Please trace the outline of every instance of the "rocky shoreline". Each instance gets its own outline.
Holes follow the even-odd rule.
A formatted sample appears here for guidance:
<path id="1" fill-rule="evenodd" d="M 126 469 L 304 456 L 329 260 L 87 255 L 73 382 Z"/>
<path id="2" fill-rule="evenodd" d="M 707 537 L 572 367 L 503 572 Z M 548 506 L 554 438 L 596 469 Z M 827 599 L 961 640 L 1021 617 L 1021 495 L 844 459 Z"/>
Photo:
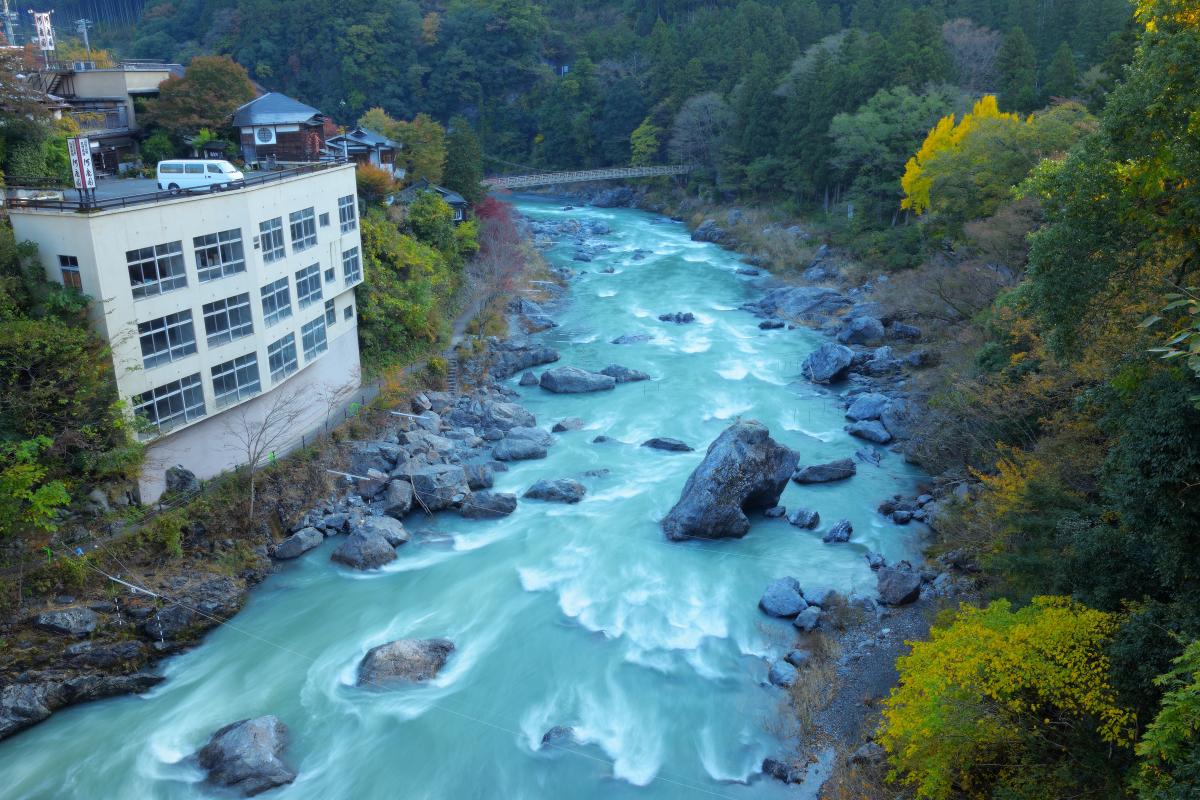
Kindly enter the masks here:
<path id="1" fill-rule="evenodd" d="M 411 537 L 404 525 L 406 515 L 447 511 L 478 520 L 511 514 L 520 502 L 576 502 L 587 493 L 588 476 L 546 477 L 518 496 L 492 491 L 494 475 L 515 460 L 544 458 L 559 432 L 578 429 L 580 420 L 559 419 L 548 433 L 502 382 L 520 373 L 522 385 L 560 393 L 620 391 L 620 385 L 651 377 L 616 363 L 596 372 L 555 364 L 558 352 L 518 339 L 488 339 L 484 352 L 462 364 L 461 373 L 476 388 L 466 393 L 422 392 L 372 439 L 347 444 L 345 487 L 297 517 L 282 541 L 255 549 L 252 566 L 233 577 L 207 573 L 167 577 L 151 588 L 155 595 L 111 600 L 66 598 L 28 621 L 39 637 L 18 643 L 23 649 L 57 651 L 0 688 L 0 740 L 43 720 L 60 707 L 101 697 L 145 691 L 163 678 L 148 670 L 161 658 L 197 643 L 206 631 L 240 610 L 249 590 L 272 570 L 271 563 L 299 557 L 331 537 L 340 539 L 330 559 L 345 569 L 373 569 L 391 561 Z M 883 318 L 868 297 L 872 287 L 787 286 L 747 273 L 762 284 L 763 297 L 744 307 L 771 328 L 817 327 L 831 338 L 805 361 L 804 378 L 833 392 L 847 405 L 848 432 L 864 441 L 854 456 L 825 465 L 797 464 L 798 458 L 770 450 L 761 461 L 770 485 L 749 484 L 699 498 L 685 486 L 680 505 L 663 523 L 668 538 L 686 538 L 709 529 L 714 507 L 731 506 L 727 535 L 743 535 L 749 524 L 742 510 L 787 518 L 798 527 L 815 528 L 821 521 L 813 509 L 780 509 L 776 500 L 789 479 L 801 483 L 851 479 L 859 467 L 878 466 L 881 445 L 904 455 L 917 407 L 907 393 L 906 371 L 934 363 L 919 344 L 920 331 L 898 320 Z M 834 630 L 830 620 L 834 607 L 845 601 L 866 612 L 846 674 L 890 649 L 883 646 L 899 615 L 915 621 L 932 599 L 956 592 L 955 581 L 942 570 L 885 564 L 875 556 L 871 566 L 878 569 L 882 605 L 870 598 L 837 599 L 820 587 L 803 587 L 785 576 L 769 587 L 760 604 L 766 614 L 794 620 L 798 644 L 771 665 L 771 682 L 786 689 L 810 659 L 803 654 L 805 637 L 826 633 L 847 641 L 850 633 Z M 199 756 L 214 782 L 237 789 L 276 785 L 296 777 L 280 760 L 288 733 L 274 717 L 238 721 L 217 732 Z M 391 680 L 425 680 L 453 656 L 455 643 L 445 640 L 398 640 L 371 651 L 360 670 L 360 684 L 374 687 Z M 541 247 L 571 236 L 580 264 L 604 248 L 602 223 L 571 221 L 528 224 L 529 234 Z M 938 499 L 886 497 L 879 509 L 897 523 L 936 522 Z M 522 298 L 509 305 L 514 329 L 532 333 L 555 326 L 551 313 L 537 303 Z M 788 781 L 799 779 L 811 752 L 768 760 L 763 772 Z M 710 448 L 707 458 L 728 458 L 728 449 L 717 446 L 727 436 L 763 444 L 770 436 L 734 425 Z M 694 321 L 690 312 L 663 310 L 660 320 L 683 325 Z M 680 451 L 692 447 L 672 439 L 651 439 L 644 446 Z M 850 534 L 847 522 L 835 521 L 825 541 L 844 541 Z M 614 206 L 633 203 L 637 193 L 616 191 L 604 200 Z M 715 236 L 714 225 L 697 228 L 692 238 Z M 574 271 L 560 268 L 555 271 L 566 282 Z M 821 257 L 808 270 L 824 269 Z M 238 743 L 244 733 L 254 745 Z"/>

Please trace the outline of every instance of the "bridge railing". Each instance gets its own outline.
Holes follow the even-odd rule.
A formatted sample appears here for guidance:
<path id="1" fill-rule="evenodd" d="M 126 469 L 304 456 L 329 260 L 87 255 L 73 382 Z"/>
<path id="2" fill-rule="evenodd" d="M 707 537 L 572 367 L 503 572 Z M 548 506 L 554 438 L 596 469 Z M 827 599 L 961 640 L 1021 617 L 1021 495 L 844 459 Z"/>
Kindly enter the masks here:
<path id="1" fill-rule="evenodd" d="M 667 165 L 663 166 L 617 167 L 603 169 L 550 172 L 510 176 L 501 176 L 484 179 L 484 183 L 495 188 L 527 188 L 531 187 L 602 180 L 686 174 L 693 168 L 689 165 Z"/>

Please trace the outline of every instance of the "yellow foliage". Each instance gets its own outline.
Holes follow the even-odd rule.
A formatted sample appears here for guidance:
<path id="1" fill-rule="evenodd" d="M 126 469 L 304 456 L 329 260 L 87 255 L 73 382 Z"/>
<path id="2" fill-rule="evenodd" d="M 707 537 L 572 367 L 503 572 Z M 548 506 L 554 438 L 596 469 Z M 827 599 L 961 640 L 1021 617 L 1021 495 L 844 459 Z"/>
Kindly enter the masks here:
<path id="1" fill-rule="evenodd" d="M 917 153 L 907 163 L 900 182 L 905 194 L 900 207 L 922 214 L 929 208 L 932 179 L 927 173 L 927 166 L 942 153 L 956 149 L 973 129 L 977 128 L 980 122 L 987 119 L 1003 120 L 1020 123 L 1020 115 L 1000 112 L 995 95 L 984 95 L 975 104 L 971 111 L 956 124 L 954 113 L 943 117 L 930 131 Z"/>
<path id="2" fill-rule="evenodd" d="M 1137 19 L 1143 23 L 1148 31 L 1156 31 L 1164 21 L 1185 27 L 1200 27 L 1200 4 L 1194 0 L 1139 0 L 1135 12 Z"/>
<path id="3" fill-rule="evenodd" d="M 1044 755 L 1029 750 L 1056 741 L 1070 729 L 1085 725 L 1111 746 L 1130 747 L 1134 738 L 1134 713 L 1118 705 L 1108 678 L 1109 663 L 1103 651 L 1117 624 L 1113 616 L 1059 597 L 1038 597 L 1028 606 L 1014 612 L 1008 600 L 995 601 L 983 609 L 964 605 L 949 625 L 932 629 L 930 641 L 913 643 L 911 653 L 898 659 L 900 682 L 887 700 L 879 734 L 893 767 L 892 777 L 913 787 L 917 797 L 943 800 L 959 793 L 970 798 L 992 797 L 992 788 L 1009 780 L 1027 779 Z M 1056 796 L 1048 785 L 1046 796 Z"/>

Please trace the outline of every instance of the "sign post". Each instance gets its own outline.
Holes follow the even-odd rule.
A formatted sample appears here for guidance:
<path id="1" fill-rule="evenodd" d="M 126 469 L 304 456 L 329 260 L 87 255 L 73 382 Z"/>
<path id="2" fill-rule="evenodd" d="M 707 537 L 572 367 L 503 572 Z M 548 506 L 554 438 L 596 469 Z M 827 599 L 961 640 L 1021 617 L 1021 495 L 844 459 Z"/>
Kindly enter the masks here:
<path id="1" fill-rule="evenodd" d="M 71 169 L 74 186 L 80 193 L 80 199 L 83 203 L 89 193 L 93 195 L 96 183 L 89 138 L 85 137 L 72 137 L 67 139 L 67 144 L 71 165 Z"/>

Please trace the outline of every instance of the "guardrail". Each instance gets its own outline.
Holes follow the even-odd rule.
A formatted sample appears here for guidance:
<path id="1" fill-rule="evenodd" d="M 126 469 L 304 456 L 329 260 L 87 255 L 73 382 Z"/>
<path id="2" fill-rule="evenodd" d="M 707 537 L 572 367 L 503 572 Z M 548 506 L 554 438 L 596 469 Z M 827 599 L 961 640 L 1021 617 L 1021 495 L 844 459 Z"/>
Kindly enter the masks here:
<path id="1" fill-rule="evenodd" d="M 5 188 L 5 205 L 10 209 L 39 209 L 75 213 L 88 213 L 168 201 L 190 196 L 203 196 L 219 190 L 212 188 L 191 190 L 159 191 L 112 197 L 97 198 L 84 196 L 78 199 L 68 199 L 66 193 L 79 191 L 62 185 L 54 179 L 28 179 L 28 185 L 13 185 L 12 181 Z M 227 191 L 237 191 L 294 177 L 350 164 L 348 160 L 334 159 L 286 169 L 255 174 L 233 184 Z"/>

